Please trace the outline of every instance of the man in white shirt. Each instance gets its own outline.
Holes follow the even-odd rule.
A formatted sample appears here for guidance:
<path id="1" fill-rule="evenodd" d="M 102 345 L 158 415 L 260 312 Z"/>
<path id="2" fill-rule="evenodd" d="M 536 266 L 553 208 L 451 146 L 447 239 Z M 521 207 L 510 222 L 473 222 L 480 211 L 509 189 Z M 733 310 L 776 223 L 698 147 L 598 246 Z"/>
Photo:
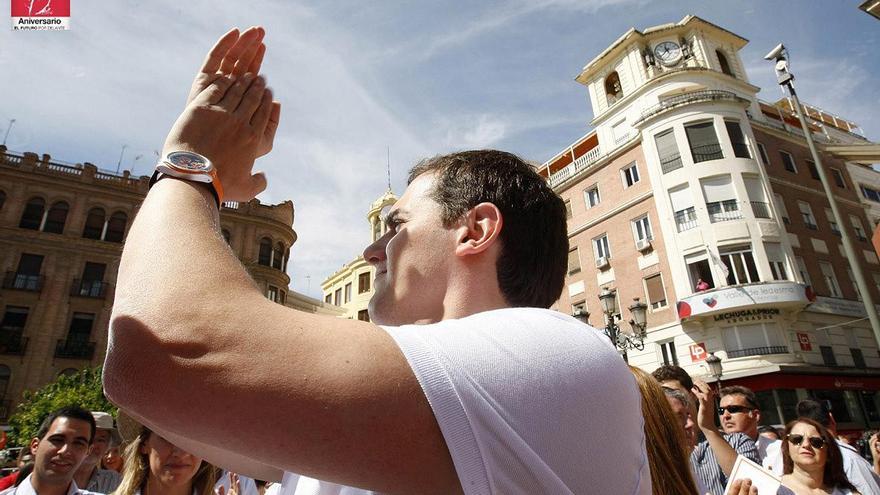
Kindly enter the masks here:
<path id="1" fill-rule="evenodd" d="M 74 407 L 67 407 L 54 412 L 44 419 L 35 437 L 31 440 L 29 447 L 34 457 L 34 465 L 32 473 L 28 476 L 16 487 L 10 488 L 0 493 L 20 495 L 88 495 L 93 493 L 79 488 L 73 480 L 75 471 L 88 454 L 95 431 L 95 422 L 90 412 Z"/>
<path id="2" fill-rule="evenodd" d="M 369 306 L 372 323 L 305 314 L 267 301 L 220 236 L 217 205 L 221 199 L 247 202 L 266 187 L 265 176 L 251 173 L 254 159 L 270 149 L 279 110 L 262 80 L 241 73 L 258 71 L 263 50 L 261 28 L 240 33 L 231 31 L 218 42 L 195 81 L 190 102 L 168 136 L 163 154 L 180 152 L 213 164 L 214 176 L 198 182 L 181 175 L 158 176 L 128 234 L 120 267 L 104 379 L 108 396 L 165 438 L 217 465 L 260 479 L 279 480 L 286 471 L 283 493 L 354 494 L 372 490 L 385 493 L 490 494 L 580 493 L 651 494 L 638 389 L 624 362 L 603 335 L 568 316 L 547 310 L 561 295 L 569 252 L 564 205 L 532 167 L 511 154 L 494 151 L 463 152 L 427 160 L 411 171 L 409 186 L 385 219 L 389 232 L 363 252 L 375 269 L 375 293 Z M 272 407 L 254 408 L 264 397 L 273 397 Z"/>
<path id="3" fill-rule="evenodd" d="M 96 424 L 95 435 L 88 455 L 77 470 L 74 479 L 78 486 L 82 486 L 89 491 L 105 494 L 113 492 L 120 484 L 122 477 L 118 472 L 100 468 L 100 461 L 110 447 L 121 443 L 121 439 L 115 427 L 113 418 L 109 413 L 93 410 L 92 414 Z"/>

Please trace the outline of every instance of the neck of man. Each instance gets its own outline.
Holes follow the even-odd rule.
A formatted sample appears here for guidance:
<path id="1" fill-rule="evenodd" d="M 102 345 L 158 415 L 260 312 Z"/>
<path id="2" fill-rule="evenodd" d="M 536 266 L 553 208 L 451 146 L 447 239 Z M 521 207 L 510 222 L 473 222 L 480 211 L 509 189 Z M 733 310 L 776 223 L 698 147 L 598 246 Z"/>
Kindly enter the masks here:
<path id="1" fill-rule="evenodd" d="M 42 479 L 34 472 L 30 478 L 30 482 L 34 490 L 34 492 L 40 495 L 65 495 L 68 491 L 70 486 L 71 480 L 67 480 L 61 484 L 54 483 L 48 480 Z"/>
<path id="2" fill-rule="evenodd" d="M 811 489 L 819 489 L 824 486 L 823 481 L 823 468 L 814 470 L 814 472 L 808 471 L 801 468 L 795 464 L 792 473 L 789 475 L 800 484 Z"/>
<path id="3" fill-rule="evenodd" d="M 84 462 L 76 472 L 75 471 L 74 480 L 78 487 L 85 488 L 87 487 L 90 480 L 94 473 L 97 469 L 97 463 L 93 464 Z"/>
<path id="4" fill-rule="evenodd" d="M 494 265 L 488 270 L 473 270 L 466 272 L 464 276 L 457 279 L 450 280 L 443 302 L 442 320 L 462 318 L 487 311 L 511 307 L 504 297 L 497 281 Z"/>
<path id="5" fill-rule="evenodd" d="M 163 483 L 158 479 L 151 475 L 148 478 L 145 489 L 142 495 L 192 495 L 193 486 L 191 482 L 180 485 L 168 485 Z"/>

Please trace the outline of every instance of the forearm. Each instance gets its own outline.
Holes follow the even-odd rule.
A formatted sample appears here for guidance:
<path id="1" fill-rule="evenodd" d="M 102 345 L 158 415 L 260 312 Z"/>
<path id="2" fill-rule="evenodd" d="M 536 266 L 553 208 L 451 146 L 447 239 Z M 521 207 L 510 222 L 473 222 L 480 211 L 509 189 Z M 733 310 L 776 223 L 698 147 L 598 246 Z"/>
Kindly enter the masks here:
<path id="1" fill-rule="evenodd" d="M 726 476 L 730 476 L 738 454 L 734 448 L 728 443 L 720 432 L 713 428 L 701 428 L 708 442 L 710 447 L 714 453 L 717 461 L 723 472 Z"/>

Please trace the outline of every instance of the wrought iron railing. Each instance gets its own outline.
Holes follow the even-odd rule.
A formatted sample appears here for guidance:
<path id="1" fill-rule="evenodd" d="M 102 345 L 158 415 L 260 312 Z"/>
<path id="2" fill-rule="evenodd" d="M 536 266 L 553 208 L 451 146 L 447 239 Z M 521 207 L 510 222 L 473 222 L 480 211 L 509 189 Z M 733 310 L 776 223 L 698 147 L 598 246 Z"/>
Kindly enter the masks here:
<path id="1" fill-rule="evenodd" d="M 660 162 L 662 171 L 664 174 L 683 167 L 683 166 L 680 154 L 676 153 L 667 157 L 661 157 Z"/>
<path id="2" fill-rule="evenodd" d="M 88 280 L 74 279 L 73 283 L 71 287 L 70 295 L 82 297 L 103 298 L 105 297 L 110 284 L 106 282 L 98 280 Z"/>
<path id="3" fill-rule="evenodd" d="M 39 292 L 42 288 L 44 277 L 41 275 L 23 274 L 12 271 L 7 271 L 4 277 L 3 284 L 3 289 L 13 289 L 18 290 Z"/>
<path id="4" fill-rule="evenodd" d="M 689 208 L 675 212 L 675 221 L 678 231 L 679 232 L 683 232 L 694 228 L 698 226 L 698 223 L 694 207 L 689 207 Z"/>
<path id="5" fill-rule="evenodd" d="M 707 210 L 712 223 L 734 220 L 742 218 L 742 213 L 739 209 L 738 204 L 736 200 L 726 200 L 724 201 L 707 203 Z"/>
<path id="6" fill-rule="evenodd" d="M 769 204 L 765 202 L 751 201 L 751 205 L 753 213 L 756 218 L 771 218 Z"/>
<path id="7" fill-rule="evenodd" d="M 698 102 L 724 100 L 730 101 L 747 102 L 747 100 L 737 96 L 732 92 L 720 90 L 705 90 L 686 93 L 662 99 L 661 101 L 643 111 L 639 120 L 641 121 L 670 109 L 680 106 Z"/>
<path id="8" fill-rule="evenodd" d="M 767 346 L 763 347 L 758 347 L 741 349 L 730 351 L 728 351 L 728 358 L 733 358 L 749 356 L 779 354 L 787 354 L 789 351 L 786 346 Z"/>
<path id="9" fill-rule="evenodd" d="M 693 156 L 694 163 L 698 163 L 706 161 L 722 159 L 723 155 L 720 144 L 716 143 L 709 144 L 691 147 L 692 156 Z"/>
<path id="10" fill-rule="evenodd" d="M 55 353 L 55 357 L 62 358 L 90 360 L 93 358 L 96 346 L 96 342 L 88 341 L 65 339 L 61 339 L 57 341 Z"/>
<path id="11" fill-rule="evenodd" d="M 28 337 L 23 337 L 20 332 L 14 332 L 5 331 L 0 334 L 0 354 L 9 355 L 16 355 L 20 356 L 25 354 L 28 341 Z"/>

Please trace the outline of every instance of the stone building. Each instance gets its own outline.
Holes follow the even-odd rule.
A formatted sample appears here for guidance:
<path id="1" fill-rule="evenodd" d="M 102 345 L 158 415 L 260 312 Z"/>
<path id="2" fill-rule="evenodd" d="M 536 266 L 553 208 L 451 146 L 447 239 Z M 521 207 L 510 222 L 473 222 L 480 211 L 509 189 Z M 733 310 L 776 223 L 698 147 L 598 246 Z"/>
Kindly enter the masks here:
<path id="1" fill-rule="evenodd" d="M 869 280 L 872 299 L 880 302 L 880 263 L 868 240 L 873 222 L 860 198 L 860 187 L 878 188 L 876 174 L 863 174 L 857 186 L 850 170 L 880 160 L 876 146 L 859 133 L 856 125 L 811 106 L 809 125 L 845 220 L 841 226 L 834 221 L 799 124 L 786 99 L 772 104 L 757 99 L 759 88 L 751 84 L 739 53 L 748 40 L 693 15 L 676 22 L 640 30 L 630 29 L 586 65 L 575 80 L 585 86 L 593 109 L 592 130 L 538 168 L 567 204 L 570 249 L 567 285 L 555 307 L 562 312 L 585 314 L 597 328 L 607 324 L 597 296 L 603 289 L 615 289 L 621 309 L 636 297 L 648 304 L 648 325 L 644 348 L 629 351 L 629 362 L 650 371 L 665 363 L 681 365 L 693 375 L 711 378 L 704 360 L 711 353 L 722 359 L 724 384 L 744 384 L 757 391 L 767 423 L 783 423 L 792 418 L 792 406 L 807 395 L 830 401 L 843 430 L 880 426 L 880 356 L 848 263 L 860 263 Z M 841 250 L 840 229 L 850 230 L 860 259 L 847 261 Z M 613 318 L 630 319 L 624 308 Z"/>
<path id="2" fill-rule="evenodd" d="M 34 153 L 12 154 L 0 145 L 0 271 L 3 275 L 0 304 L 0 421 L 6 418 L 25 390 L 38 388 L 62 374 L 102 363 L 107 341 L 107 332 L 120 256 L 128 228 L 148 189 L 148 177 L 131 177 L 127 171 L 120 175 L 102 171 L 92 164 L 67 164 Z M 275 205 L 264 205 L 255 199 L 248 203 L 224 203 L 220 213 L 223 236 L 267 298 L 282 304 L 294 299 L 288 291 L 289 279 L 286 270 L 290 249 L 296 239 L 293 203 L 288 201 Z"/>

